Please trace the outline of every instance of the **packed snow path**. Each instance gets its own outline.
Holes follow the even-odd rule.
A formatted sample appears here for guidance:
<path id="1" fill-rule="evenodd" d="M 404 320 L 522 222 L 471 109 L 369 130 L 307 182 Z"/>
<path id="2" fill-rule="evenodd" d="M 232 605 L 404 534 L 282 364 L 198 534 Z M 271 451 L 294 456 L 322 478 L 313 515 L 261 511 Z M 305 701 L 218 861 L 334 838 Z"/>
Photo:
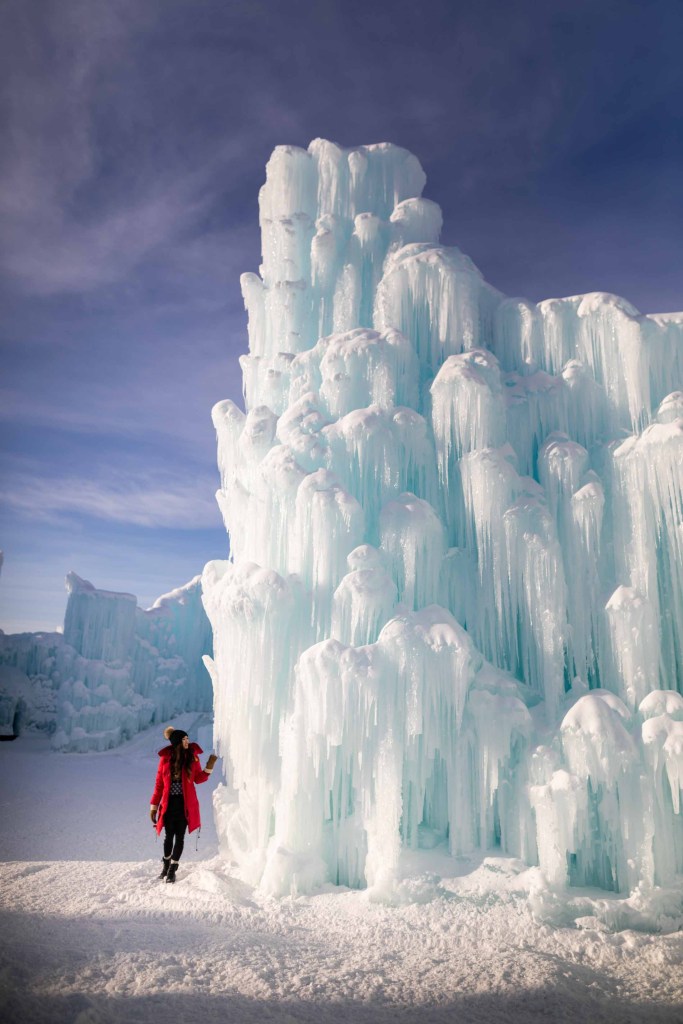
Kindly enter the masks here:
<path id="1" fill-rule="evenodd" d="M 511 858 L 488 858 L 476 866 L 431 853 L 432 875 L 424 875 L 424 850 L 418 876 L 409 856 L 402 862 L 406 903 L 391 906 L 370 901 L 368 893 L 328 887 L 313 896 L 275 901 L 232 879 L 218 857 L 209 799 L 210 782 L 199 790 L 204 822 L 198 853 L 189 839 L 175 887 L 155 881 L 161 849 L 146 817 L 160 740 L 154 728 L 114 751 L 77 756 L 52 753 L 45 738 L 31 736 L 0 745 L 0 769 L 5 782 L 0 799 L 3 828 L 0 844 L 0 1014 L 5 1021 L 96 1024 L 187 1019 L 206 1022 L 446 1022 L 608 1021 L 631 1022 L 680 1021 L 683 1014 L 683 932 L 657 936 L 634 930 L 613 932 L 588 911 L 610 903 L 578 892 L 588 915 L 566 928 L 540 922 L 533 894 L 534 872 Z M 202 741 L 202 719 L 189 715 L 175 721 Z"/>

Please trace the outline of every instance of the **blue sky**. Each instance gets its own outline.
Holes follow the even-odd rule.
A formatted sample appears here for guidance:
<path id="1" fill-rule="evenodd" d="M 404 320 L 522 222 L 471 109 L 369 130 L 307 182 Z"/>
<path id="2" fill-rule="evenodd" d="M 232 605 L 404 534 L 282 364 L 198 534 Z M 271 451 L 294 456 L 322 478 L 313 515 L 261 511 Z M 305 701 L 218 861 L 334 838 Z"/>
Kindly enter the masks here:
<path id="1" fill-rule="evenodd" d="M 384 3 L 352 0 L 8 0 L 0 37 L 4 132 L 0 154 L 2 357 L 0 413 L 3 571 L 0 580 L 0 626 L 7 631 L 56 627 L 64 618 L 64 574 L 72 569 L 101 587 L 134 592 L 143 604 L 196 574 L 208 559 L 227 555 L 227 541 L 213 497 L 218 482 L 210 408 L 217 399 L 242 396 L 237 356 L 246 348 L 246 325 L 238 273 L 258 267 L 257 194 L 272 147 L 324 136 L 345 145 L 391 140 L 416 152 L 428 175 L 426 194 L 444 208 L 444 240 L 466 250 L 495 287 L 534 299 L 600 289 L 625 295 L 645 313 L 683 308 L 683 61 L 683 5 L 677 0 L 582 0 Z"/>

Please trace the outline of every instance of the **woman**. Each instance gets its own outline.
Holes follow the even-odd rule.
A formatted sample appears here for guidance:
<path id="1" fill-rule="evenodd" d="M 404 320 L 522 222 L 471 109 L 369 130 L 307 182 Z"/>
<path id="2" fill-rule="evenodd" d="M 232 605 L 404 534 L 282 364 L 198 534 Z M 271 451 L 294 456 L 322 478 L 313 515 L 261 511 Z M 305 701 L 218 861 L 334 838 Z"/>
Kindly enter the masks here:
<path id="1" fill-rule="evenodd" d="M 185 830 L 189 827 L 190 833 L 201 826 L 198 800 L 194 786 L 208 781 L 217 758 L 212 753 L 207 762 L 206 767 L 203 771 L 198 759 L 203 750 L 195 743 L 190 743 L 186 732 L 169 726 L 164 733 L 170 744 L 159 751 L 159 763 L 154 791 L 151 799 L 150 816 L 158 835 L 165 826 L 163 866 L 159 877 L 169 883 L 175 883 L 179 860 L 183 850 Z"/>

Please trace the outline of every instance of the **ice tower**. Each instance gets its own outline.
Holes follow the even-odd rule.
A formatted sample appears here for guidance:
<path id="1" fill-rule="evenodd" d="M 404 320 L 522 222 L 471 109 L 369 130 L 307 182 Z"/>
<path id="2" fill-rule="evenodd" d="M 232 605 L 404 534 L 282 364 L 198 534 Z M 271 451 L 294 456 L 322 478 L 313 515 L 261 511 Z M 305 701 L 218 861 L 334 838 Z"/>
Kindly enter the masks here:
<path id="1" fill-rule="evenodd" d="M 493 847 L 539 865 L 550 886 L 593 884 L 617 891 L 669 882 L 683 870 L 683 493 L 683 314 L 642 316 L 623 299 L 600 293 L 534 303 L 500 295 L 458 249 L 440 246 L 441 211 L 421 194 L 426 178 L 415 156 L 388 143 L 349 150 L 319 139 L 306 150 L 283 146 L 273 151 L 259 199 L 263 266 L 241 280 L 248 315 L 249 353 L 241 358 L 246 413 L 228 400 L 214 407 L 221 485 L 217 496 L 230 538 L 231 560 L 206 565 L 202 597 L 214 631 L 214 659 L 206 659 L 213 680 L 216 736 L 227 777 L 215 796 L 222 848 L 244 877 L 275 894 L 307 890 L 324 880 L 390 891 L 402 849 L 446 844 L 454 855 Z"/>

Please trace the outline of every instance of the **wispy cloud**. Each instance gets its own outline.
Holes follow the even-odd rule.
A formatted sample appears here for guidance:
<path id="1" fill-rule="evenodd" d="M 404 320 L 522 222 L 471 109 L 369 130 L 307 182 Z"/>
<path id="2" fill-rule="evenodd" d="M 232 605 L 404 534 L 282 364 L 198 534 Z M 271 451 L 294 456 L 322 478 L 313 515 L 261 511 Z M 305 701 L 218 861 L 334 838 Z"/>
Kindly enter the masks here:
<path id="1" fill-rule="evenodd" d="M 89 517 L 121 523 L 159 529 L 167 528 L 193 530 L 215 527 L 220 521 L 213 495 L 217 482 L 208 477 L 186 481 L 171 481 L 143 473 L 131 477 L 116 471 L 107 481 L 98 481 L 88 477 L 68 476 L 56 480 L 40 479 L 28 474 L 14 474 L 10 487 L 3 487 L 0 496 L 7 508 L 35 520 L 54 522 L 64 517 Z"/>
<path id="2" fill-rule="evenodd" d="M 22 382 L 23 386 L 0 388 L 0 424 L 67 432 L 88 437 L 108 436 L 127 440 L 142 439 L 149 444 L 161 443 L 170 450 L 180 444 L 185 452 L 207 445 L 213 448 L 215 435 L 210 416 L 211 405 L 223 398 L 241 399 L 241 383 L 234 372 L 231 376 L 228 355 L 216 354 L 215 348 L 207 346 L 195 360 L 191 353 L 159 355 L 157 365 L 151 359 L 135 361 L 130 355 L 122 372 L 111 369 L 109 380 L 104 373 L 93 380 L 85 380 L 79 375 L 70 375 L 66 368 L 56 367 L 52 379 L 37 381 L 32 391 L 29 382 Z M 126 368 L 133 378 L 126 380 Z"/>
<path id="3" fill-rule="evenodd" d="M 216 249 L 205 219 L 244 156 L 248 132 L 204 138 L 194 148 L 164 139 L 164 122 L 171 114 L 161 98 L 135 96 L 130 83 L 140 84 L 140 44 L 161 20 L 163 9 L 126 0 L 77 0 L 37 6 L 10 0 L 2 55 L 8 80 L 5 116 L 8 123 L 0 166 L 0 211 L 3 220 L 1 268 L 27 293 L 42 296 L 72 292 L 83 293 L 128 279 L 143 262 L 183 241 L 190 244 L 192 259 L 210 259 Z M 200 256 L 206 244 L 208 257 Z"/>
<path id="4" fill-rule="evenodd" d="M 198 193 L 197 175 L 156 188 L 152 194 L 134 197 L 125 208 L 101 213 L 86 224 L 70 221 L 65 212 L 55 206 L 36 203 L 30 216 L 10 217 L 5 242 L 4 270 L 16 278 L 27 291 L 42 296 L 58 293 L 86 291 L 121 280 L 131 273 L 140 262 L 175 239 L 202 214 L 207 202 Z"/>

